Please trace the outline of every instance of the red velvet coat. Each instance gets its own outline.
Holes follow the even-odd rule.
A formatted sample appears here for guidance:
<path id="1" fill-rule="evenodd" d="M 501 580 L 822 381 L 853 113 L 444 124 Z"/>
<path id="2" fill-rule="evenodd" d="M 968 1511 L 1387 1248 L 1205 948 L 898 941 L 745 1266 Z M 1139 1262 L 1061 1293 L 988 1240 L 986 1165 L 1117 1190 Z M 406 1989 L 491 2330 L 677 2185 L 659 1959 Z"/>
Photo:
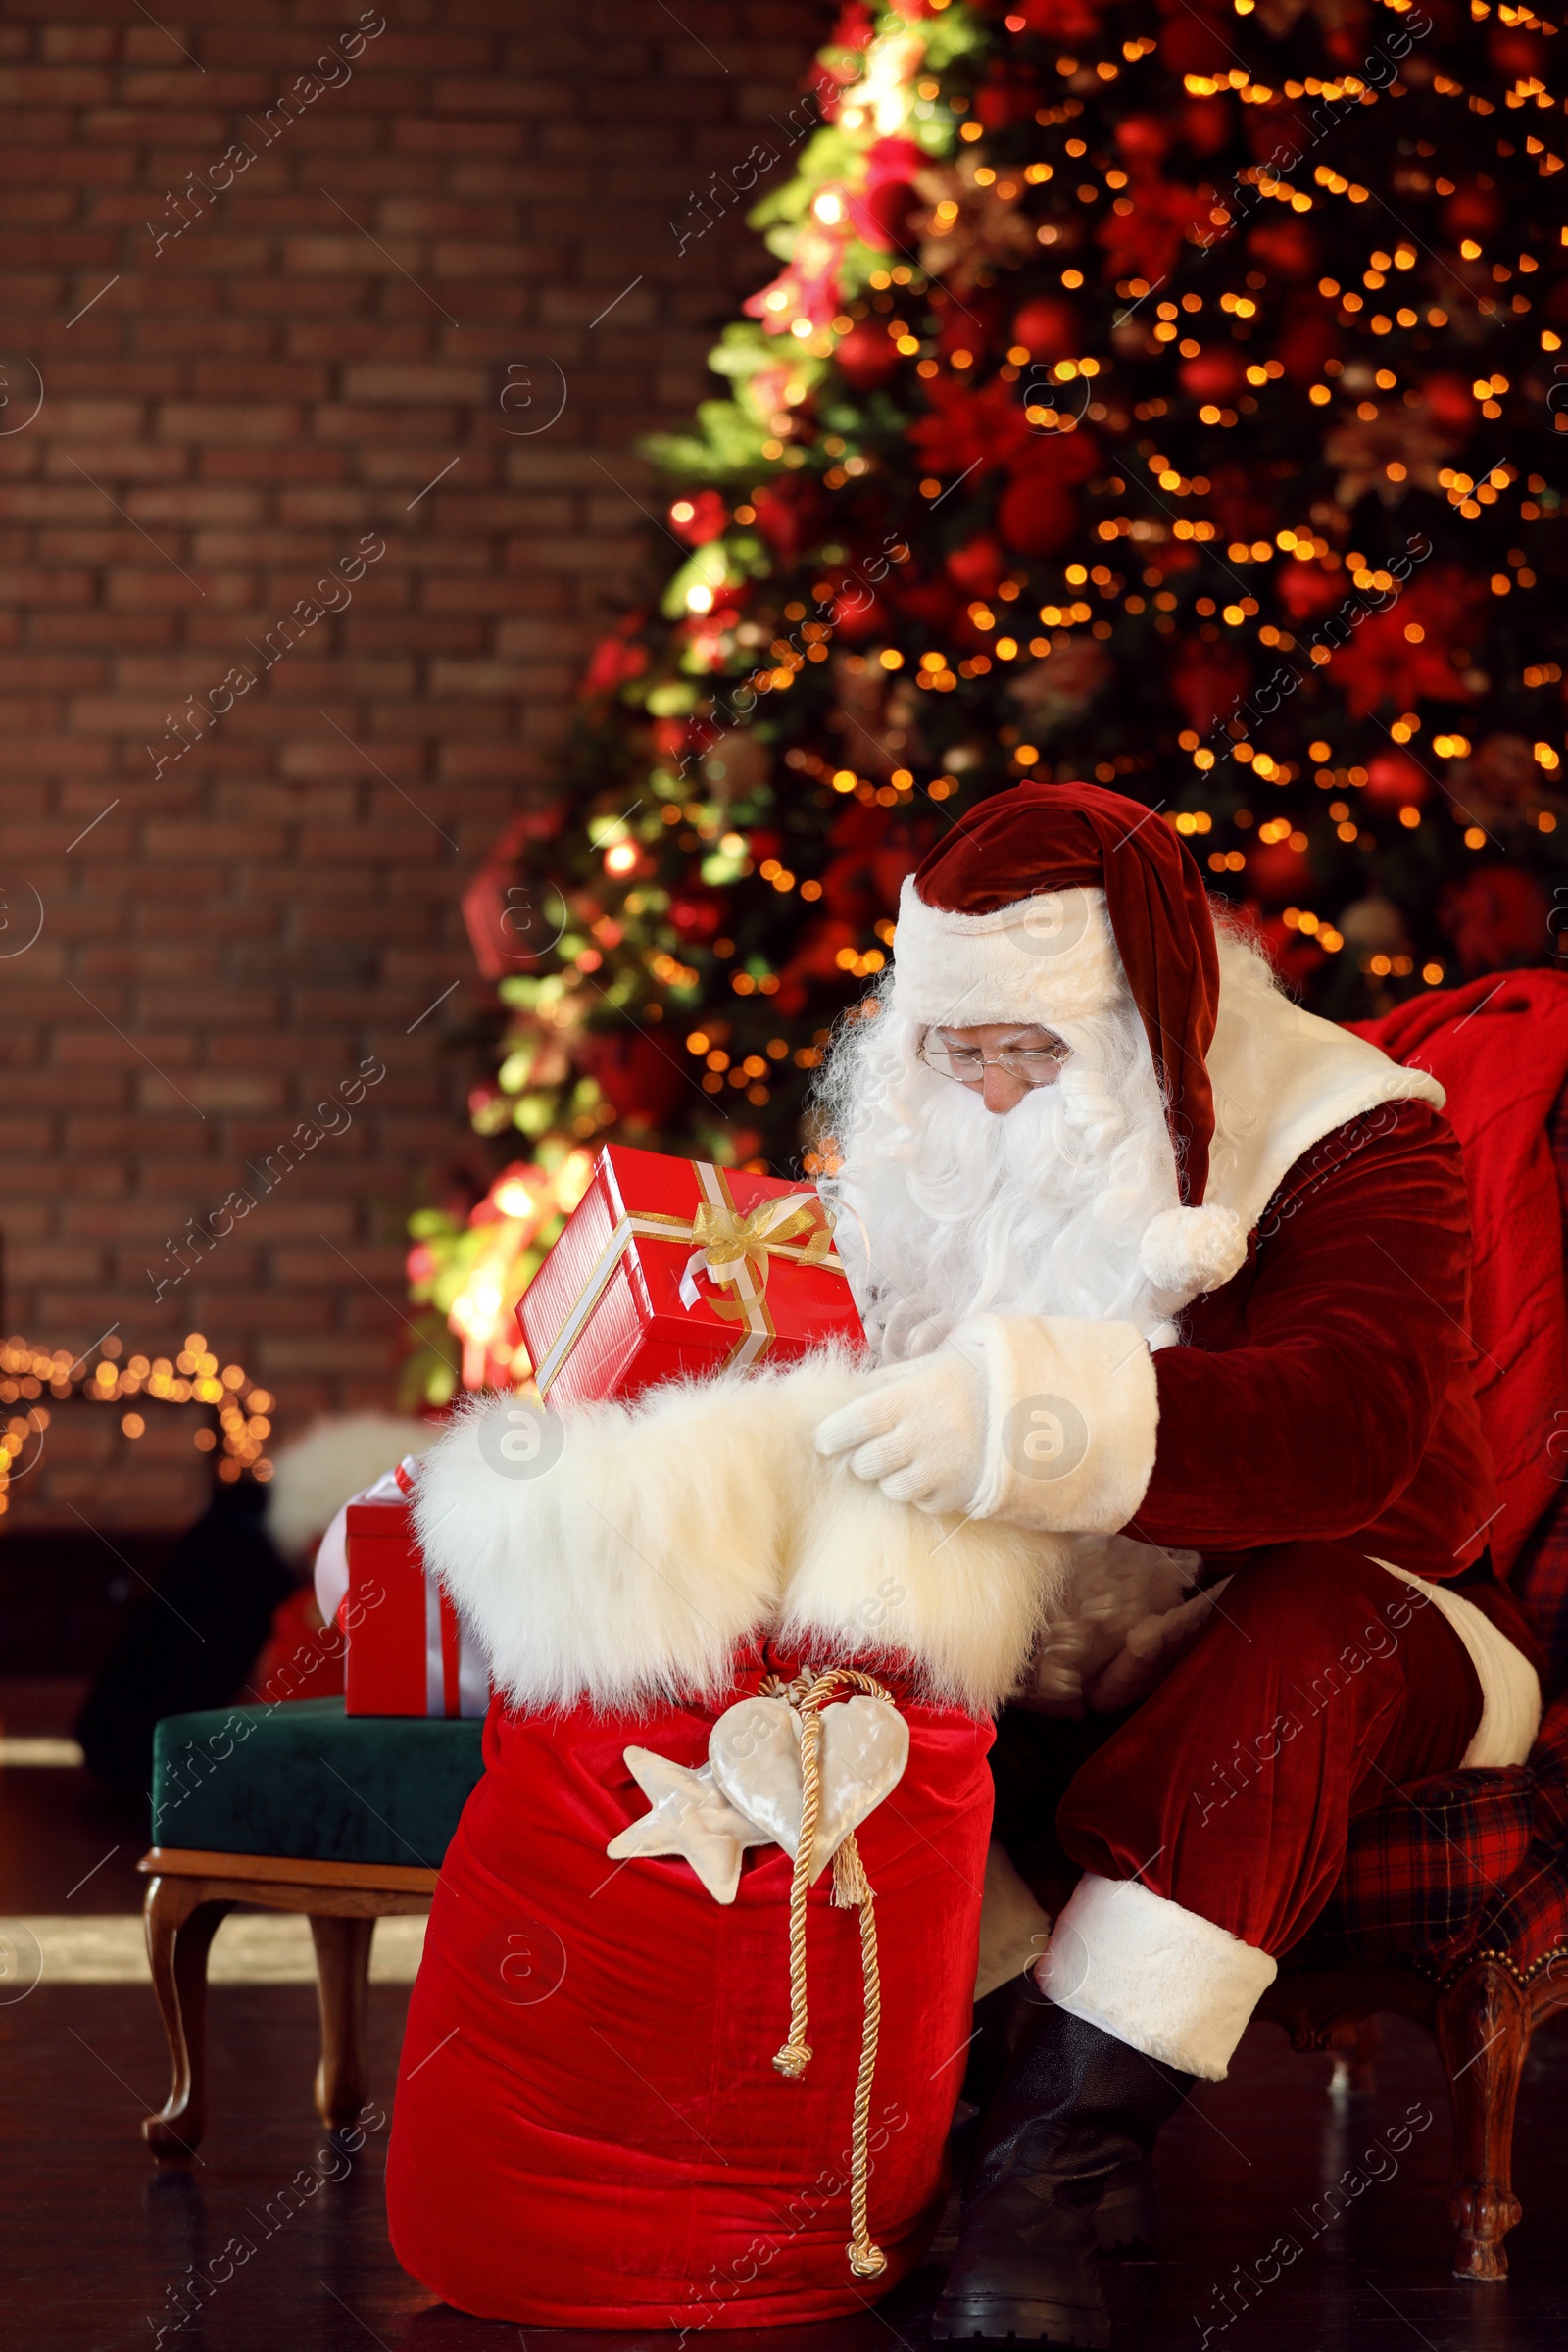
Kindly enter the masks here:
<path id="1" fill-rule="evenodd" d="M 1290 1169 L 1251 1237 L 1242 1272 L 1189 1310 L 1184 1344 L 1155 1354 L 1159 1414 L 1155 1467 L 1131 1532 L 1153 1543 L 1196 1547 L 1212 1559 L 1299 1539 L 1352 1542 L 1356 1549 L 1440 1581 L 1458 1577 L 1482 1552 L 1499 1503 L 1472 1384 L 1477 1352 L 1469 1331 L 1470 1217 L 1459 1146 L 1446 1119 L 1428 1104 L 1390 1102 L 1330 1133 Z M 1499 1587 L 1500 1610 L 1488 1592 L 1471 1593 L 1515 1636 L 1519 1622 Z"/>

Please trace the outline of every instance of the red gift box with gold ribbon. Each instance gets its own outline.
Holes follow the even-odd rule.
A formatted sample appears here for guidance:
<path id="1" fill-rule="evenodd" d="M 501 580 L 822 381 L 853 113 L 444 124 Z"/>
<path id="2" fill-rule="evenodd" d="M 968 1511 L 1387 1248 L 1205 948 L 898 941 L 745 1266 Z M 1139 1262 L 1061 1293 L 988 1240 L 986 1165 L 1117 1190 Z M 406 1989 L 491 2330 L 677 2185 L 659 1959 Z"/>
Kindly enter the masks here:
<path id="1" fill-rule="evenodd" d="M 666 1379 L 799 1357 L 827 1341 L 864 1342 L 844 1266 L 833 1247 L 831 1218 L 813 1190 L 787 1181 L 612 1145 L 601 1151 L 589 1186 L 519 1303 L 518 1319 L 540 1392 L 552 1406 L 630 1396 Z"/>

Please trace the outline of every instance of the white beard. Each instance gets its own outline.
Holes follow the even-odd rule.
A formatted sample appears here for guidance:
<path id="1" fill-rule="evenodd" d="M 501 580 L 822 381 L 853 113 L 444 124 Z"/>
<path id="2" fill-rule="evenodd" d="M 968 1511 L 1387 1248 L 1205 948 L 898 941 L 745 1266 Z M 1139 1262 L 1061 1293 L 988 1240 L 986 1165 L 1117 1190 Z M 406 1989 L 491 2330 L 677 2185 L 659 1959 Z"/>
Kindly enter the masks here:
<path id="1" fill-rule="evenodd" d="M 1139 1244 L 1152 1217 L 1178 1204 L 1175 1160 L 1145 1032 L 1134 1005 L 1058 1028 L 1073 1054 L 1056 1083 L 1036 1089 L 1006 1115 L 991 1114 L 976 1095 L 925 1066 L 916 1054 L 922 1028 L 899 1012 L 896 980 L 875 1017 L 858 1019 L 836 1043 L 817 1098 L 842 1164 L 820 1188 L 838 1213 L 837 1235 L 872 1348 L 886 1360 L 923 1354 L 968 1314 L 987 1311 L 1131 1320 L 1150 1337 L 1168 1338 L 1172 1301 L 1153 1288 L 1139 1266 Z"/>

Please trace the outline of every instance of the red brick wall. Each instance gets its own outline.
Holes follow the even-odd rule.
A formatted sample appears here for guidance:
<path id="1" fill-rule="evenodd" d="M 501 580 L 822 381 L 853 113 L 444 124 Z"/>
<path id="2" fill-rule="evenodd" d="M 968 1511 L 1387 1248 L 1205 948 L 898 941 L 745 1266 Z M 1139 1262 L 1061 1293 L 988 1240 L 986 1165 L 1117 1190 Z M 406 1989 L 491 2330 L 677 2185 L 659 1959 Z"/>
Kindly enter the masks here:
<path id="1" fill-rule="evenodd" d="M 461 884 L 524 788 L 544 776 L 586 644 L 642 559 L 634 437 L 691 407 L 711 332 L 766 265 L 736 212 L 679 252 L 668 222 L 794 101 L 821 9 L 603 0 L 562 11 L 498 0 L 382 0 L 386 26 L 308 103 L 299 80 L 360 20 L 355 0 L 185 0 L 155 24 L 128 0 L 9 0 L 0 15 L 0 313 L 7 407 L 0 411 L 0 1203 L 7 1329 L 75 1350 L 118 1320 L 127 1350 L 172 1351 L 193 1327 L 275 1393 L 283 1431 L 320 1408 L 390 1400 L 403 1328 L 401 1222 L 424 1169 L 462 1148 L 463 1030 L 481 1002 L 458 915 Z M 17 1511 L 127 1525 L 178 1515 L 199 1486 L 188 1431 L 130 1444 L 108 1413 L 59 1414 L 49 1463 Z M 176 1270 L 166 1243 L 216 1208 L 367 1055 L 386 1066 L 343 1132 L 320 1143 L 185 1280 L 156 1302 L 153 1277 Z M 368 535 L 386 550 L 269 671 L 251 648 Z M 175 725 L 240 665 L 261 675 L 180 757 Z M 509 364 L 532 367 L 533 411 L 501 410 Z M 215 195 L 232 142 L 256 158 Z"/>

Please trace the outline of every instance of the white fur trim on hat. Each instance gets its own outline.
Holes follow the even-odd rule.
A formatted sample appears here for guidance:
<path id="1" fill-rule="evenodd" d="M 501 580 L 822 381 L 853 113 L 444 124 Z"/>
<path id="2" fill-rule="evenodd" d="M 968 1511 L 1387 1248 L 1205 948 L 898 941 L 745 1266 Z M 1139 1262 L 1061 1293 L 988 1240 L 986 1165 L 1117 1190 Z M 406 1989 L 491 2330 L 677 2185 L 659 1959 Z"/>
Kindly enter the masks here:
<path id="1" fill-rule="evenodd" d="M 1135 1879 L 1118 1882 L 1085 1874 L 1055 1923 L 1051 1945 L 1035 1971 L 1042 1989 L 1055 2004 L 1152 2058 L 1207 2080 L 1221 2080 L 1254 2007 L 1278 1973 L 1276 1960 L 1197 1913 L 1153 1893 Z"/>
<path id="2" fill-rule="evenodd" d="M 958 1026 L 1012 1020 L 1054 1026 L 1126 1005 L 1131 999 L 1108 918 L 1104 891 L 1078 886 L 1027 898 L 989 913 L 970 915 L 930 906 L 918 897 L 910 878 L 903 886 L 893 947 L 898 1008 L 917 1021 Z"/>
<path id="3" fill-rule="evenodd" d="M 1240 1271 L 1247 1258 L 1248 1235 L 1236 1211 L 1216 1203 L 1193 1207 L 1176 1207 L 1156 1214 L 1145 1230 L 1140 1244 L 1139 1264 L 1147 1278 L 1162 1291 L 1180 1294 L 1184 1302 L 1224 1286 Z"/>

